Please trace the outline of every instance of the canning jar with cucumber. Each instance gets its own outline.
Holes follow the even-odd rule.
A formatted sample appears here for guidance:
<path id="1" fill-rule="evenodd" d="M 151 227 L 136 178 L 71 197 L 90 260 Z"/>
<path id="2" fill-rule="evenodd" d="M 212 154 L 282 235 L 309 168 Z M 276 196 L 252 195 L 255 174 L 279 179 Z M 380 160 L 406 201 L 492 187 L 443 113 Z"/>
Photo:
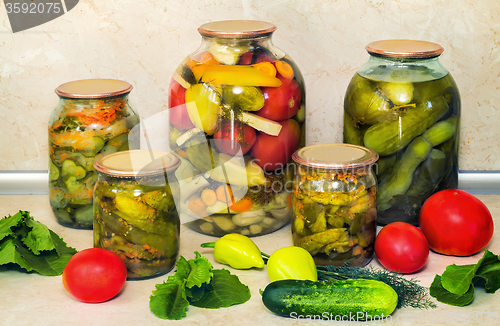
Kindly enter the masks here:
<path id="1" fill-rule="evenodd" d="M 349 83 L 344 100 L 344 142 L 365 146 L 374 150 L 380 157 L 376 169 L 378 185 L 377 210 L 378 214 L 377 222 L 382 226 L 398 220 L 418 226 L 418 217 L 422 205 L 427 198 L 439 190 L 458 187 L 458 164 L 460 113 L 461 108 L 459 90 L 452 76 L 438 60 L 444 49 L 439 45 L 431 42 L 410 40 L 384 40 L 370 43 L 365 47 L 371 57 L 357 72 Z"/>
<path id="2" fill-rule="evenodd" d="M 292 157 L 297 164 L 293 185 L 292 204 L 294 214 L 292 220 L 293 245 L 306 249 L 313 257 L 316 265 L 336 265 L 363 266 L 369 263 L 373 256 L 376 231 L 376 219 L 377 215 L 376 206 L 377 182 L 372 168 L 378 159 L 378 155 L 371 149 L 361 146 L 349 144 L 320 144 L 304 147 L 295 152 Z"/>
<path id="3" fill-rule="evenodd" d="M 140 150 L 132 150 L 112 153 L 99 158 L 94 165 L 99 174 L 94 193 L 94 213 L 93 235 L 94 247 L 103 248 L 113 251 L 121 257 L 127 268 L 127 279 L 144 279 L 165 274 L 173 268 L 179 251 L 180 241 L 179 237 L 180 229 L 180 222 L 177 207 L 179 196 L 179 187 L 175 174 L 180 162 L 176 156 L 170 153 L 160 151 Z"/>
<path id="4" fill-rule="evenodd" d="M 181 216 L 183 223 L 197 232 L 217 236 L 233 233 L 255 236 L 273 232 L 287 223 L 292 215 L 291 200 L 291 189 L 293 173 L 291 155 L 299 148 L 305 146 L 305 92 L 302 74 L 293 60 L 272 44 L 271 36 L 277 27 L 267 22 L 242 20 L 212 22 L 202 25 L 198 30 L 202 37 L 202 45 L 178 66 L 170 83 L 169 92 L 169 137 L 170 149 L 183 161 L 177 172 L 181 188 Z"/>
<path id="5" fill-rule="evenodd" d="M 139 137 L 139 117 L 128 102 L 128 95 L 132 89 L 132 85 L 125 81 L 108 79 L 89 79 L 69 82 L 61 85 L 55 90 L 60 99 L 57 106 L 53 111 L 49 119 L 48 133 L 49 147 L 49 197 L 50 205 L 57 221 L 64 226 L 81 229 L 92 229 L 93 221 L 93 190 L 99 174 L 94 169 L 94 162 L 105 154 L 131 149 L 138 148 Z"/>

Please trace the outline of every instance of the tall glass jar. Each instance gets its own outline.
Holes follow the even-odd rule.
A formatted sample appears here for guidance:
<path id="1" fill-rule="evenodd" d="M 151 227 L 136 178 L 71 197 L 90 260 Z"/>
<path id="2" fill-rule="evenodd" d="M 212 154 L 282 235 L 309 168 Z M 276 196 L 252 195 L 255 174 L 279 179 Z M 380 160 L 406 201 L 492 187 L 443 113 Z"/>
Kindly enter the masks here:
<path id="1" fill-rule="evenodd" d="M 128 95 L 132 89 L 132 85 L 124 81 L 105 79 L 91 79 L 70 82 L 60 85 L 55 91 L 60 99 L 57 106 L 50 115 L 48 131 L 49 147 L 49 198 L 51 207 L 58 222 L 62 225 L 74 228 L 91 229 L 93 224 L 92 203 L 93 189 L 98 177 L 93 165 L 98 158 L 106 154 L 131 148 L 138 148 L 138 129 L 136 138 L 129 133 L 139 122 L 139 117 L 128 103 Z"/>
<path id="2" fill-rule="evenodd" d="M 293 158 L 297 164 L 297 170 L 294 179 L 292 200 L 294 213 L 292 225 L 293 244 L 309 251 L 318 265 L 342 265 L 346 262 L 350 266 L 363 266 L 369 263 L 373 256 L 376 231 L 376 201 L 377 183 L 372 167 L 379 157 L 373 150 L 360 146 L 345 144 L 321 144 L 304 147 L 293 154 Z"/>
<path id="3" fill-rule="evenodd" d="M 165 274 L 174 266 L 179 249 L 179 239 L 180 225 L 178 212 L 176 206 L 179 199 L 179 186 L 175 175 L 175 171 L 180 163 L 179 159 L 173 154 L 157 151 L 134 150 L 113 153 L 102 157 L 95 164 L 95 168 L 99 173 L 99 177 L 95 187 L 94 200 L 94 247 L 104 248 L 115 252 L 123 259 L 128 270 L 127 279 L 143 279 Z"/>
<path id="4" fill-rule="evenodd" d="M 277 27 L 263 21 L 215 21 L 202 25 L 198 30 L 202 37 L 201 47 L 185 59 L 177 69 L 170 83 L 169 96 L 169 132 L 171 149 L 177 153 L 186 164 L 179 169 L 183 212 L 189 227 L 201 233 L 218 236 L 230 233 L 238 233 L 250 236 L 262 235 L 276 230 L 288 222 L 291 216 L 290 195 L 292 174 L 289 169 L 292 152 L 305 145 L 305 93 L 303 77 L 292 59 L 272 44 L 271 36 Z"/>
<path id="5" fill-rule="evenodd" d="M 377 207 L 379 224 L 383 225 L 396 221 L 407 222 L 417 226 L 420 208 L 428 197 L 439 190 L 457 187 L 460 109 L 460 97 L 458 88 L 449 72 L 440 64 L 439 57 L 443 50 L 441 46 L 432 42 L 405 40 L 387 40 L 370 43 L 366 48 L 370 56 L 369 61 L 360 68 L 349 84 L 344 100 L 344 142 L 369 147 L 380 155 L 377 174 L 379 186 Z"/>

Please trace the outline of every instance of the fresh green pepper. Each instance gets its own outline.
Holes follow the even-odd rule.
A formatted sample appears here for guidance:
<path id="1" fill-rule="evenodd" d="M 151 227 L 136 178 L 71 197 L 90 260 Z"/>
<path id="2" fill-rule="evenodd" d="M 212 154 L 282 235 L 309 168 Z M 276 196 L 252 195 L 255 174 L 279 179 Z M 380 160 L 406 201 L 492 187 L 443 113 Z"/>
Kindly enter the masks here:
<path id="1" fill-rule="evenodd" d="M 317 269 L 314 260 L 309 252 L 301 247 L 293 246 L 280 248 L 272 254 L 267 262 L 267 272 L 269 277 L 272 282 L 280 280 L 292 279 L 317 281 Z"/>
<path id="2" fill-rule="evenodd" d="M 264 267 L 264 261 L 260 250 L 254 242 L 249 238 L 240 234 L 233 233 L 229 234 L 226 234 L 215 242 L 201 244 L 201 247 L 206 248 L 214 248 L 214 257 L 216 261 L 230 266 L 236 269 L 249 269 L 253 267 L 261 268 Z"/>

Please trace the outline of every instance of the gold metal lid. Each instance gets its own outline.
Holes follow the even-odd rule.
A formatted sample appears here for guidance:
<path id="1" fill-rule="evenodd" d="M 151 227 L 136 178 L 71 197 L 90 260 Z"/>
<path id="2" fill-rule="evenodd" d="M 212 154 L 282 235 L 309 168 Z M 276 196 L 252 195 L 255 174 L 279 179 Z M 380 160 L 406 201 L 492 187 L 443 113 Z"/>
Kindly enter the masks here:
<path id="1" fill-rule="evenodd" d="M 392 40 L 382 40 L 369 43 L 365 48 L 370 54 L 387 57 L 400 58 L 431 58 L 439 56 L 444 50 L 440 45 L 435 43 L 424 41 L 400 39 L 396 39 Z"/>
<path id="2" fill-rule="evenodd" d="M 354 168 L 358 168 L 374 164 L 378 159 L 379 155 L 371 149 L 361 146 L 349 144 L 333 143 L 331 144 L 321 144 L 308 146 L 298 150 L 292 155 L 292 159 L 299 164 L 319 168 L 331 169 Z"/>
<path id="3" fill-rule="evenodd" d="M 178 157 L 168 152 L 144 150 L 127 150 L 113 153 L 103 156 L 94 163 L 94 167 L 97 171 L 115 176 L 124 177 L 131 177 L 152 175 L 174 171 L 181 163 Z"/>
<path id="4" fill-rule="evenodd" d="M 133 86 L 127 82 L 119 80 L 109 79 L 89 79 L 85 80 L 81 80 L 65 83 L 56 88 L 55 92 L 58 96 L 66 98 L 84 99 L 103 98 L 115 97 L 129 93 L 133 88 Z"/>
<path id="5" fill-rule="evenodd" d="M 269 35 L 273 33 L 277 28 L 276 26 L 268 22 L 249 20 L 229 20 L 225 21 L 218 21 L 206 23 L 199 27 L 198 31 L 202 36 L 224 38 L 250 38 Z"/>

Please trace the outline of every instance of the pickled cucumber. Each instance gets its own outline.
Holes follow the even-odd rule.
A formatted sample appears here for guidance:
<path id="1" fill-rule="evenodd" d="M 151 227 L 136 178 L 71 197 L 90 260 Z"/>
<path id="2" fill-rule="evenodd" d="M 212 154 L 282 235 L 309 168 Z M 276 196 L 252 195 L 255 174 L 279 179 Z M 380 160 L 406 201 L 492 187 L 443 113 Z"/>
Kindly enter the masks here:
<path id="1" fill-rule="evenodd" d="M 382 156 L 389 155 L 405 147 L 417 136 L 421 134 L 428 128 L 441 118 L 448 110 L 448 104 L 444 97 L 440 96 L 425 103 L 420 103 L 414 108 L 409 109 L 400 115 L 399 119 L 395 120 L 387 120 L 376 124 L 370 127 L 366 132 L 364 136 L 364 145 L 372 149 Z"/>
<path id="2" fill-rule="evenodd" d="M 456 128 L 457 122 L 457 117 L 454 116 L 447 119 L 448 120 L 441 121 L 435 124 L 425 132 L 422 136 L 434 146 L 436 146 L 446 141 L 455 135 Z"/>
<path id="3" fill-rule="evenodd" d="M 234 106 L 243 110 L 248 111 L 257 111 L 261 109 L 264 105 L 264 97 L 262 91 L 258 87 L 250 86 L 228 85 L 222 87 L 223 92 L 222 95 L 222 101 L 231 106 Z"/>
<path id="4" fill-rule="evenodd" d="M 394 196 L 403 194 L 407 191 L 411 184 L 415 170 L 418 166 L 421 163 L 425 160 L 432 150 L 432 145 L 422 137 L 417 137 L 411 142 L 401 158 L 392 169 L 390 177 L 384 182 L 379 185 L 378 196 L 377 211 L 383 211 L 387 209 L 391 206 L 390 202 Z"/>
<path id="5" fill-rule="evenodd" d="M 373 89 L 369 81 L 356 75 L 351 82 L 347 92 L 350 96 L 346 96 L 344 105 L 348 108 L 347 112 L 361 123 L 364 124 L 373 124 L 385 120 L 387 116 L 392 114 L 393 112 L 388 101 L 387 101 L 378 93 Z"/>
<path id="6" fill-rule="evenodd" d="M 412 83 L 408 82 L 397 83 L 395 82 L 384 82 L 380 84 L 381 94 L 390 100 L 393 104 L 398 105 L 404 105 L 409 103 L 412 101 L 413 97 L 414 88 Z"/>

